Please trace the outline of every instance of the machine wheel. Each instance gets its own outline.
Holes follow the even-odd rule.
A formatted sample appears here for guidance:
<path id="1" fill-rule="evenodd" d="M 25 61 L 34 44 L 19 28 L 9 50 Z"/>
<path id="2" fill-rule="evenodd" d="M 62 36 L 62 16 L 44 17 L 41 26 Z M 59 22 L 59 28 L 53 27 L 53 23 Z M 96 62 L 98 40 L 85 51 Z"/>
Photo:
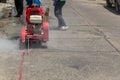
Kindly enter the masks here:
<path id="1" fill-rule="evenodd" d="M 41 48 L 45 48 L 44 49 L 48 48 L 47 43 L 48 42 L 41 42 Z"/>
<path id="2" fill-rule="evenodd" d="M 25 48 L 28 48 L 28 41 L 25 41 Z"/>
<path id="3" fill-rule="evenodd" d="M 110 0 L 106 0 L 106 6 L 108 7 L 112 7 L 112 2 L 111 4 Z"/>
<path id="4" fill-rule="evenodd" d="M 120 12 L 120 6 L 116 0 L 115 4 L 115 8 L 116 12 Z"/>
<path id="5" fill-rule="evenodd" d="M 21 41 L 23 40 L 21 38 L 19 44 L 19 49 L 21 50 L 25 49 L 25 43 Z"/>

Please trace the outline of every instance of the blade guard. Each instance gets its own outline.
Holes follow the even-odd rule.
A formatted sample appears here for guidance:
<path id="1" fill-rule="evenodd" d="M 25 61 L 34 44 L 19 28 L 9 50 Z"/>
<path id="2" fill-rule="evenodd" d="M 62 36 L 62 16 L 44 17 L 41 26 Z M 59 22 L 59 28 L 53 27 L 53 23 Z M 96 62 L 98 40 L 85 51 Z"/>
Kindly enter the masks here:
<path id="1" fill-rule="evenodd" d="M 43 22 L 43 32 L 44 32 L 43 36 L 43 40 L 44 42 L 48 41 L 49 37 L 48 34 L 49 36 L 49 23 L 47 22 Z"/>
<path id="2" fill-rule="evenodd" d="M 23 44 L 25 42 L 26 30 L 23 26 L 21 33 L 21 37 Z"/>

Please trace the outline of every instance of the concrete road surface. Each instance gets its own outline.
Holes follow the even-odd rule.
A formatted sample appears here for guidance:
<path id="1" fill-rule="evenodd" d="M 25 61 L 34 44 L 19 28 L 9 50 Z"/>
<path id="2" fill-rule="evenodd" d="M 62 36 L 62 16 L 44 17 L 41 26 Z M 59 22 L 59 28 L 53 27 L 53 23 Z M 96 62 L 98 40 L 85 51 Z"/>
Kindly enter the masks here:
<path id="1" fill-rule="evenodd" d="M 63 15 L 67 24 L 68 24 L 69 28 L 67 31 L 61 31 L 57 29 L 57 20 L 55 16 L 54 15 L 54 9 L 52 5 L 52 3 L 50 7 L 50 18 L 49 16 L 50 24 L 50 32 L 49 37 L 48 48 L 47 49 L 43 49 L 39 48 L 38 47 L 37 43 L 34 43 L 32 48 L 30 48 L 30 52 L 29 54 L 25 54 L 25 57 L 23 65 L 23 75 L 22 80 L 119 80 L 120 78 L 120 40 L 119 42 L 120 36 L 120 31 L 119 33 L 120 27 L 119 28 L 120 22 L 120 17 L 118 13 L 114 12 L 114 7 L 113 9 L 109 9 L 105 7 L 104 6 L 104 1 L 100 2 L 96 2 L 92 0 L 69 0 L 65 6 L 64 7 L 63 11 Z M 0 69 L 0 80 L 18 80 L 19 76 L 19 68 L 21 59 L 22 51 L 18 49 L 19 45 L 19 38 L 16 36 L 20 36 L 20 29 L 21 29 L 23 25 L 21 21 L 23 21 L 21 19 L 11 18 L 10 17 L 10 22 L 12 23 L 7 26 L 1 29 L 1 34 L 5 34 L 3 35 L 5 36 L 1 35 L 1 39 L 0 44 L 2 44 L 2 46 L 0 46 L 1 51 L 0 52 L 0 64 L 1 62 Z M 4 37 L 8 37 L 9 38 L 4 38 Z M 4 49 L 3 45 L 5 45 Z"/>

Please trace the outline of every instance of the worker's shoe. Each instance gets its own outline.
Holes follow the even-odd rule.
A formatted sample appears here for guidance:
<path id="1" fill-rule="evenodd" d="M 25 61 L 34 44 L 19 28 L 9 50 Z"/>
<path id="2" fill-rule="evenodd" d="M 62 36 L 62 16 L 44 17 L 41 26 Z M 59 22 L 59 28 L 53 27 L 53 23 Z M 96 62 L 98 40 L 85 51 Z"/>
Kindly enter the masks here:
<path id="1" fill-rule="evenodd" d="M 14 17 L 21 17 L 21 15 L 17 15 Z"/>
<path id="2" fill-rule="evenodd" d="M 60 30 L 64 31 L 68 29 L 68 26 L 63 26 L 59 28 Z"/>
<path id="3" fill-rule="evenodd" d="M 67 26 L 65 26 L 66 31 L 69 27 Z"/>

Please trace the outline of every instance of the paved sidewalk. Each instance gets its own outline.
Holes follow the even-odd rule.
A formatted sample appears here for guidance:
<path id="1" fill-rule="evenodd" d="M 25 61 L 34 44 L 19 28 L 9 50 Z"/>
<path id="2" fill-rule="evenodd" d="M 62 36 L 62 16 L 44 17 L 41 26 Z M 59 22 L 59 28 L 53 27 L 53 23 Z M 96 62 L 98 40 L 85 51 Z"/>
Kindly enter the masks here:
<path id="1" fill-rule="evenodd" d="M 57 25 L 57 20 L 55 16 L 54 15 L 54 9 L 51 3 L 50 12 L 50 18 L 49 16 L 50 22 L 50 32 L 49 36 L 50 38 L 48 44 L 48 49 L 34 48 L 30 48 L 30 53 L 25 55 L 25 58 L 23 66 L 23 79 L 21 80 L 119 80 L 120 78 L 120 65 L 119 60 L 120 62 L 120 56 L 119 54 L 113 46 L 106 41 L 105 34 L 102 33 L 93 23 L 93 25 L 81 14 L 83 13 L 76 9 L 79 8 L 79 3 L 75 3 L 78 1 L 76 0 L 71 0 L 71 1 L 67 3 L 64 7 L 63 11 L 63 15 L 69 27 L 70 28 L 66 31 L 62 31 L 58 30 Z M 6 51 L 0 52 L 0 59 L 1 63 L 0 70 L 0 79 L 7 80 L 18 80 L 19 74 L 19 67 L 21 58 L 20 53 L 23 51 L 16 51 L 12 50 L 14 51 Z M 13 23 L 9 24 L 6 28 L 5 26 L 5 32 L 9 34 L 11 36 L 20 35 L 22 26 L 22 20 L 15 18 L 8 18 L 12 21 L 13 19 Z M 37 44 L 32 44 L 34 45 L 38 44 L 36 43 Z"/>
<path id="2" fill-rule="evenodd" d="M 63 15 L 69 27 L 70 28 L 66 31 L 63 31 L 57 30 L 57 20 L 54 15 L 54 12 L 53 7 L 51 7 L 50 12 L 50 39 L 48 43 L 48 49 L 42 50 L 44 49 L 31 49 L 31 51 L 29 55 L 27 56 L 26 57 L 23 70 L 23 80 L 71 80 L 119 80 L 120 78 L 119 74 L 120 74 L 119 70 L 120 71 L 119 67 L 120 63 L 119 64 L 120 57 L 119 59 L 119 54 L 105 39 L 105 35 L 100 32 L 99 29 L 97 29 L 95 25 L 90 25 L 89 23 L 81 14 L 76 8 L 79 3 L 72 3 L 71 1 L 67 3 L 63 10 L 64 14 Z M 71 3 L 72 5 L 72 6 L 70 5 Z"/>

